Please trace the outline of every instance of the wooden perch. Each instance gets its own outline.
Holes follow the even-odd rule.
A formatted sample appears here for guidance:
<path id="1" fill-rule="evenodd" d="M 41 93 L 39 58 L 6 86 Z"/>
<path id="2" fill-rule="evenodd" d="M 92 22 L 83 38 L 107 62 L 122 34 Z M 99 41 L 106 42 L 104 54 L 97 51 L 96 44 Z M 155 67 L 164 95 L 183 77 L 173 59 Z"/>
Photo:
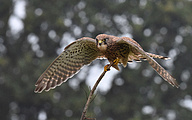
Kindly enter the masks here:
<path id="1" fill-rule="evenodd" d="M 94 85 L 94 86 L 91 91 L 88 98 L 83 111 L 81 117 L 81 119 L 79 120 L 83 120 L 90 119 L 88 120 L 92 119 L 96 119 L 94 118 L 87 118 L 86 116 L 87 110 L 88 108 L 94 93 L 99 83 L 104 76 L 106 72 L 110 70 L 110 67 L 115 63 L 113 62 L 109 64 L 104 67 L 104 71 L 103 72 L 98 79 Z"/>

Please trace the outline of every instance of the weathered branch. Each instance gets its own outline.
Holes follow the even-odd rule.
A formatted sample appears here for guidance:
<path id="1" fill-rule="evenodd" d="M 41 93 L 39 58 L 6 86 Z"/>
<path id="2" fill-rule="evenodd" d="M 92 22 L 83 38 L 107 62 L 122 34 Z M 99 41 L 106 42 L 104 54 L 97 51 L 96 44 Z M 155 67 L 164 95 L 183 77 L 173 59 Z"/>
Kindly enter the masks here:
<path id="1" fill-rule="evenodd" d="M 109 70 L 110 68 L 113 64 L 114 63 L 111 63 L 106 66 L 107 68 L 107 70 L 104 70 L 103 72 L 98 79 L 94 85 L 94 86 L 91 91 L 88 98 L 83 111 L 81 117 L 81 119 L 79 120 L 85 120 L 90 118 L 86 118 L 86 115 L 88 107 L 91 101 L 93 95 L 99 83 L 104 76 L 108 69 Z"/>

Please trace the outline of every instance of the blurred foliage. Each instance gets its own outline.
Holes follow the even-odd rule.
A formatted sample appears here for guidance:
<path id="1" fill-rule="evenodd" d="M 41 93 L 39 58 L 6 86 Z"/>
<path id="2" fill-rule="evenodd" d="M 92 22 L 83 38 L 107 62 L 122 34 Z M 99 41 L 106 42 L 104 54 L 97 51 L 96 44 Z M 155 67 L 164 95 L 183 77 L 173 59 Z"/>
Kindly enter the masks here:
<path id="1" fill-rule="evenodd" d="M 147 119 L 160 120 L 188 120 L 192 119 L 191 110 L 192 112 L 192 100 L 191 96 L 192 90 L 192 83 L 191 79 L 192 67 L 192 20 L 191 12 L 192 10 L 192 2 L 189 0 L 113 0 L 99 0 L 95 1 L 87 0 L 48 0 L 12 0 L 1 0 L 0 15 L 0 97 L 0 118 L 3 120 L 61 120 L 67 119 L 68 120 L 80 119 L 81 113 L 83 109 L 89 89 L 83 80 L 80 82 L 79 87 L 75 88 L 71 87 L 68 82 L 53 90 L 39 94 L 33 92 L 35 82 L 41 74 L 51 62 L 62 50 L 65 45 L 74 40 L 84 36 L 93 37 L 101 33 L 105 33 L 120 36 L 130 36 L 140 43 L 146 51 L 170 56 L 172 59 L 165 62 L 159 61 L 164 67 L 170 71 L 180 84 L 180 89 L 173 88 L 166 82 L 161 79 L 149 66 L 146 62 L 130 65 L 117 74 L 113 81 L 111 89 L 106 93 L 98 92 L 88 111 L 88 116 L 104 120 L 143 120 Z M 20 16 L 16 12 L 16 7 L 20 2 L 25 6 L 24 15 Z M 18 20 L 22 29 L 18 30 Z M 17 21 L 12 21 L 12 27 L 10 22 L 14 17 Z M 79 80 L 75 75 L 72 79 Z"/>

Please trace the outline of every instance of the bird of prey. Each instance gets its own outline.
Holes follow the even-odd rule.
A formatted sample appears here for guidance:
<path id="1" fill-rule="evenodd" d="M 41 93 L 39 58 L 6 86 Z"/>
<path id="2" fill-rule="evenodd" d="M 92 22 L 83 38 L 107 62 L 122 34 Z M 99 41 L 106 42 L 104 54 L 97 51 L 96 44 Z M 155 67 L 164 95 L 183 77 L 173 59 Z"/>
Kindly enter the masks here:
<path id="1" fill-rule="evenodd" d="M 64 82 L 65 82 L 71 77 L 75 74 L 85 65 L 89 64 L 94 60 L 98 58 L 107 58 L 110 63 L 114 62 L 115 63 L 111 66 L 113 67 L 118 70 L 119 70 L 118 64 L 122 64 L 125 68 L 126 67 L 128 62 L 136 61 L 140 61 L 143 59 L 148 61 L 148 62 L 157 73 L 165 80 L 173 86 L 178 87 L 180 86 L 176 83 L 176 79 L 171 76 L 165 69 L 156 62 L 153 58 L 157 58 L 165 60 L 169 58 L 163 56 L 150 53 L 144 51 L 140 45 L 135 41 L 132 39 L 128 37 L 118 37 L 110 35 L 102 34 L 98 34 L 95 39 L 93 39 L 88 37 L 84 37 L 77 40 L 68 45 L 60 55 L 56 58 L 39 78 L 36 83 L 35 86 L 36 86 L 35 91 L 37 93 L 41 93 L 43 90 L 48 91 L 60 85 Z M 107 67 L 105 65 L 104 70 L 106 70 L 107 72 Z"/>

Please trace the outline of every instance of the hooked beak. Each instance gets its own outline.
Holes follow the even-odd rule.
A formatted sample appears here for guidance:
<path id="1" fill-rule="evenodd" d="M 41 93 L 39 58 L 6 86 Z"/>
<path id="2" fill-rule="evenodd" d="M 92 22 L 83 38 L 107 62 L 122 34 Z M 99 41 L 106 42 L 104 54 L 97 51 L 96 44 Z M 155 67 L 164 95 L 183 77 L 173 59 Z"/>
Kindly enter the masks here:
<path id="1" fill-rule="evenodd" d="M 98 44 L 101 46 L 103 42 L 102 40 L 98 40 Z"/>

